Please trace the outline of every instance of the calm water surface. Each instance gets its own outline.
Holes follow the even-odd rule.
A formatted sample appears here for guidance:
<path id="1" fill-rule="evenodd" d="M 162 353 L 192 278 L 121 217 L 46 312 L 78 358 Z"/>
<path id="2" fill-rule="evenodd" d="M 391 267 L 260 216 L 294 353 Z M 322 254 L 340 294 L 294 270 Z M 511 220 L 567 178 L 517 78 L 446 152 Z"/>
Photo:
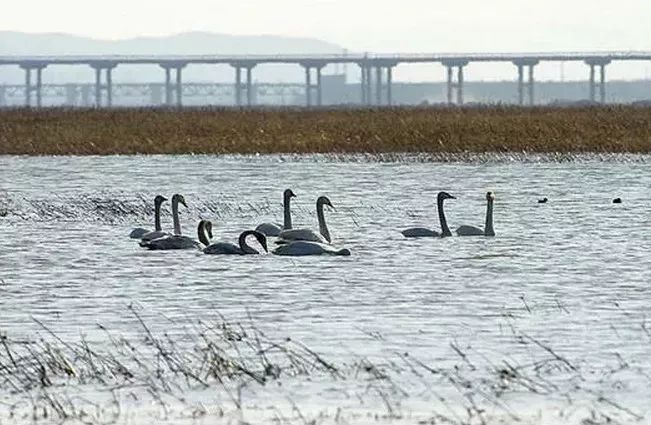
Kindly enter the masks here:
<path id="1" fill-rule="evenodd" d="M 0 158 L 0 330 L 12 338 L 37 338 L 44 333 L 34 318 L 46 324 L 65 340 L 78 341 L 81 334 L 102 344 L 97 323 L 125 337 L 140 338 L 143 333 L 127 306 L 136 304 L 152 331 L 182 334 L 189 324 L 222 316 L 230 321 L 251 320 L 269 335 L 298 340 L 334 363 L 345 364 L 364 358 L 390 365 L 404 352 L 435 368 L 466 368 L 467 376 L 480 382 L 505 363 L 524 365 L 540 359 L 561 357 L 578 369 L 550 374 L 555 390 L 543 394 L 520 389 L 505 392 L 496 403 L 475 396 L 489 421 L 545 423 L 606 423 L 605 417 L 625 423 L 651 421 L 651 338 L 645 325 L 651 298 L 651 170 L 646 162 L 585 162 L 391 163 L 311 161 L 284 161 L 277 157 L 224 158 L 205 156 L 172 157 Z M 160 194 L 183 193 L 189 208 L 180 208 L 184 232 L 193 236 L 199 217 L 213 220 L 215 239 L 235 241 L 239 232 L 268 220 L 281 221 L 281 192 L 290 186 L 298 196 L 292 206 L 295 225 L 316 228 L 315 198 L 327 194 L 337 210 L 326 214 L 335 245 L 351 249 L 352 257 L 287 258 L 268 255 L 253 257 L 205 256 L 199 252 L 147 252 L 127 237 L 132 228 L 153 223 L 146 201 Z M 369 395 L 365 382 L 351 378 L 339 381 L 318 377 L 286 380 L 282 387 L 245 389 L 247 407 L 284 406 L 291 397 L 306 417 L 332 422 L 339 407 L 352 423 L 385 420 L 411 423 L 454 411 L 473 424 L 481 421 L 463 416 L 470 398 L 450 381 L 397 367 L 388 369 L 401 389 L 392 393 L 393 416 L 380 396 Z M 463 224 L 483 226 L 486 190 L 495 191 L 495 238 L 404 239 L 399 230 L 416 225 L 439 228 L 435 203 L 438 190 L 446 190 L 458 198 L 445 203 L 451 229 Z M 213 393 L 198 392 L 188 396 L 209 405 Z M 164 206 L 163 225 L 170 227 L 169 205 Z M 132 402 L 132 412 L 152 407 Z M 7 399 L 25 397 L 3 390 Z M 615 196 L 624 199 L 620 206 L 610 203 Z M 548 204 L 537 204 L 540 197 L 550 198 Z M 454 347 L 469 355 L 465 360 Z"/>

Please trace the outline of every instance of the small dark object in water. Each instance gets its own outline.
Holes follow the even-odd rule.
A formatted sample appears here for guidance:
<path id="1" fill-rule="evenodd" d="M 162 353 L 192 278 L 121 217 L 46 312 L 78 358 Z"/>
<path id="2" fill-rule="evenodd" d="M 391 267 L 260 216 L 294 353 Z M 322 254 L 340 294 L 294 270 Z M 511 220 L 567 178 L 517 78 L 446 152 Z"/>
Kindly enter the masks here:
<path id="1" fill-rule="evenodd" d="M 539 204 L 543 204 L 548 202 L 548 198 L 544 197 L 546 198 L 540 199 L 538 201 Z"/>
<path id="2" fill-rule="evenodd" d="M 620 198 L 616 198 L 612 200 L 613 204 L 620 204 L 622 203 L 622 199 Z"/>

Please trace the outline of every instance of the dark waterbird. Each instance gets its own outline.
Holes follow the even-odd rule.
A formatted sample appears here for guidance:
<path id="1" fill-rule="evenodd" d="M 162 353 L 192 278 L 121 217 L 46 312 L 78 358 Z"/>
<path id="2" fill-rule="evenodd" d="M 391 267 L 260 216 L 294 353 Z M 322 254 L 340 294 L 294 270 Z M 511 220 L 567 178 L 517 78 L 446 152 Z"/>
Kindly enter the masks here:
<path id="1" fill-rule="evenodd" d="M 493 225 L 493 207 L 495 196 L 492 192 L 487 192 L 486 196 L 487 204 L 485 225 L 485 229 L 483 230 L 477 227 L 464 225 L 459 227 L 456 231 L 458 236 L 495 236 Z"/>
<path id="2" fill-rule="evenodd" d="M 455 197 L 446 192 L 442 191 L 437 194 L 437 207 L 441 230 L 441 233 L 434 230 L 419 227 L 407 229 L 401 232 L 404 236 L 408 238 L 431 237 L 448 237 L 452 235 L 447 223 L 443 208 L 443 204 L 446 199 L 456 199 Z"/>
<path id="3" fill-rule="evenodd" d="M 144 235 L 152 234 L 163 231 L 162 230 L 160 219 L 160 212 L 161 206 L 163 202 L 167 201 L 167 198 L 161 195 L 157 195 L 154 200 L 155 224 L 155 229 L 153 232 L 149 230 L 142 228 L 136 228 L 131 231 L 129 237 L 133 239 L 142 239 Z"/>
<path id="4" fill-rule="evenodd" d="M 290 208 L 290 204 L 291 198 L 296 197 L 296 196 L 291 189 L 286 189 L 283 194 L 283 203 L 284 221 L 282 225 L 275 223 L 263 223 L 257 226 L 255 230 L 260 232 L 267 236 L 277 236 L 284 230 L 288 230 L 292 229 L 292 224 Z"/>
<path id="5" fill-rule="evenodd" d="M 228 242 L 218 242 L 207 246 L 203 251 L 205 254 L 216 255 L 255 255 L 260 253 L 245 242 L 248 236 L 254 236 L 265 252 L 268 252 L 266 237 L 263 233 L 253 230 L 248 230 L 241 233 L 238 239 L 238 245 Z"/>

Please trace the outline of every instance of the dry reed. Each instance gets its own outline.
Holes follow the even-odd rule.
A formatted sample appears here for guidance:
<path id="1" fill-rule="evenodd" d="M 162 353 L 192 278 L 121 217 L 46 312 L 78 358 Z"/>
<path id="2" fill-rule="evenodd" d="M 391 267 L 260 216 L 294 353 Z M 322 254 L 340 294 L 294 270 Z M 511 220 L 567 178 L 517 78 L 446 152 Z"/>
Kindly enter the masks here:
<path id="1" fill-rule="evenodd" d="M 249 110 L 206 108 L 168 109 L 11 109 L 0 111 L 0 154 L 49 155 L 168 154 L 206 153 L 211 154 L 325 153 L 385 153 L 404 152 L 421 153 L 552 152 L 651 153 L 651 107 L 618 106 L 561 108 L 557 107 L 520 108 L 497 107 L 449 108 L 336 109 L 259 109 Z"/>

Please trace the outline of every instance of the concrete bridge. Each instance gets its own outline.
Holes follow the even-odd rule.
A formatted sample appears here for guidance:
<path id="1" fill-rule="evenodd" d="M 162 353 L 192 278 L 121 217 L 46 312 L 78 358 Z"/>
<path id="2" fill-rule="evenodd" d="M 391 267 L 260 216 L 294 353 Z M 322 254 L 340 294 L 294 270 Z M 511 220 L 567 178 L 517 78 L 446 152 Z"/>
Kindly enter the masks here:
<path id="1" fill-rule="evenodd" d="M 112 72 L 117 66 L 138 65 L 159 65 L 164 72 L 165 105 L 182 106 L 182 71 L 190 65 L 229 65 L 234 68 L 234 104 L 238 106 L 250 106 L 254 105 L 253 84 L 253 72 L 255 67 L 262 64 L 292 64 L 305 68 L 305 80 L 306 106 L 321 105 L 323 96 L 322 71 L 325 66 L 332 64 L 356 64 L 361 71 L 360 100 L 361 105 L 392 105 L 393 68 L 401 64 L 426 63 L 439 63 L 447 68 L 447 100 L 449 104 L 463 104 L 464 67 L 473 62 L 510 62 L 517 68 L 518 98 L 520 105 L 534 105 L 535 86 L 534 67 L 541 62 L 583 62 L 589 67 L 590 100 L 604 103 L 606 95 L 606 66 L 614 61 L 651 61 L 651 52 L 632 51 L 621 52 L 515 53 L 425 54 L 279 55 L 220 56 L 216 55 L 168 56 L 62 56 L 0 57 L 0 65 L 18 66 L 25 71 L 25 106 L 42 105 L 43 71 L 51 65 L 89 66 L 95 70 L 94 98 L 97 107 L 112 106 L 113 85 Z"/>

